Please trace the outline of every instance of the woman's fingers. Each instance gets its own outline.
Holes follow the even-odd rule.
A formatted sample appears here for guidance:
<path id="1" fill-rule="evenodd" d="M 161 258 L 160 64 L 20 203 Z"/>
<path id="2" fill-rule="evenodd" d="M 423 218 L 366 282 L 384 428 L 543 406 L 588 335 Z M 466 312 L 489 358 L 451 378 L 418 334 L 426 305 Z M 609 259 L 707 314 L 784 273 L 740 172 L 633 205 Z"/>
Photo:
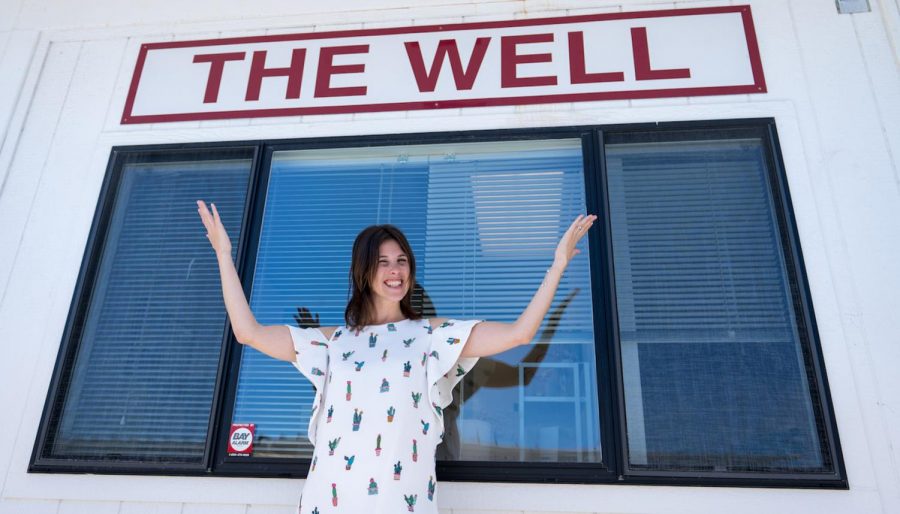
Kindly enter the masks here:
<path id="1" fill-rule="evenodd" d="M 566 232 L 573 232 L 576 230 L 584 215 L 580 214 L 579 214 L 570 226 L 569 230 Z"/>
<path id="2" fill-rule="evenodd" d="M 202 200 L 197 200 L 198 210 L 204 225 L 210 233 L 219 225 L 221 224 L 221 220 L 215 204 L 211 202 L 212 214 L 209 210 L 206 205 Z"/>
<path id="3" fill-rule="evenodd" d="M 572 223 L 568 228 L 564 234 L 561 239 L 564 241 L 569 241 L 573 235 L 577 235 L 577 228 L 580 221 L 583 215 L 579 215 Z"/>
<path id="4" fill-rule="evenodd" d="M 198 212 L 204 225 L 209 232 L 210 228 L 211 217 L 208 211 L 204 202 L 200 200 L 197 201 L 198 208 Z"/>
<path id="5" fill-rule="evenodd" d="M 579 240 L 586 233 L 597 217 L 596 215 L 589 215 L 587 216 L 579 214 L 567 231 L 567 235 L 571 233 L 576 237 L 575 241 Z"/>

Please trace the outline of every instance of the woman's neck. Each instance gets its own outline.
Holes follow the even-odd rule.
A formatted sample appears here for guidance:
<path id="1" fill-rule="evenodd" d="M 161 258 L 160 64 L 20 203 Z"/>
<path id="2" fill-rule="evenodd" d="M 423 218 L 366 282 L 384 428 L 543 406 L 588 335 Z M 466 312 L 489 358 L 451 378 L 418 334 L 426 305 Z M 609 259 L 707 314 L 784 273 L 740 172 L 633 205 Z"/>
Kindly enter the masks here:
<path id="1" fill-rule="evenodd" d="M 403 312 L 397 312 L 399 313 L 388 315 L 384 315 L 376 314 L 372 322 L 373 325 L 378 325 L 390 323 L 394 323 L 405 320 L 406 316 L 401 313 Z"/>
<path id="2" fill-rule="evenodd" d="M 399 302 L 392 302 L 389 304 L 382 304 L 376 303 L 372 324 L 377 325 L 401 321 L 406 319 L 406 317 L 402 312 Z"/>

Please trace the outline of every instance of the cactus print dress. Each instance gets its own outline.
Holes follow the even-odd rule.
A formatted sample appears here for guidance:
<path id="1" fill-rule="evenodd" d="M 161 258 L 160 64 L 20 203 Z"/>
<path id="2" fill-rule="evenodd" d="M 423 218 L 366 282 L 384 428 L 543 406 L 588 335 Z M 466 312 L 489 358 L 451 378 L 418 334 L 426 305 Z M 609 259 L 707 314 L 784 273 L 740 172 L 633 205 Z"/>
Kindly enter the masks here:
<path id="1" fill-rule="evenodd" d="M 297 514 L 357 513 L 392 514 L 400 512 L 438 514 L 434 456 L 443 436 L 443 409 L 452 401 L 452 389 L 479 359 L 459 357 L 472 329 L 480 320 L 449 320 L 437 327 L 431 327 L 428 319 L 408 320 L 366 327 L 358 333 L 346 327 L 338 328 L 329 340 L 316 328 L 305 329 L 289 326 L 296 352 L 295 367 L 317 388 L 307 434 L 315 448 Z"/>

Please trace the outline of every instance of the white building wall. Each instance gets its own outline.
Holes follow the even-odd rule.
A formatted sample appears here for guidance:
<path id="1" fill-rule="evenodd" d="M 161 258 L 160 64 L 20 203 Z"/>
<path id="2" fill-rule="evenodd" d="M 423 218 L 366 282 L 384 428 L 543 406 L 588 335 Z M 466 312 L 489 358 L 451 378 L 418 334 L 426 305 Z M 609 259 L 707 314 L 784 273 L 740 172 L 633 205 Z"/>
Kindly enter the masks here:
<path id="1" fill-rule="evenodd" d="M 148 2 L 45 0 L 0 0 L 0 357 L 0 404 L 4 408 L 0 447 L 0 514 L 24 513 L 159 514 L 290 514 L 298 499 L 303 480 L 65 474 L 28 474 L 27 468 L 111 147 L 119 145 L 417 132 L 555 126 L 586 124 L 768 117 L 776 119 L 849 480 L 850 490 L 580 485 L 441 483 L 442 511 L 456 514 L 580 512 L 625 513 L 900 513 L 900 272 L 900 7 L 897 0 L 870 0 L 871 13 L 838 15 L 833 1 L 823 0 L 780 0 L 622 3 L 610 1 L 542 0 L 471 2 L 456 0 L 370 0 L 342 3 L 295 0 Z M 188 122 L 123 126 L 118 124 L 140 43 L 170 40 L 526 18 L 625 10 L 679 8 L 750 3 L 769 91 L 765 94 L 399 112 Z"/>

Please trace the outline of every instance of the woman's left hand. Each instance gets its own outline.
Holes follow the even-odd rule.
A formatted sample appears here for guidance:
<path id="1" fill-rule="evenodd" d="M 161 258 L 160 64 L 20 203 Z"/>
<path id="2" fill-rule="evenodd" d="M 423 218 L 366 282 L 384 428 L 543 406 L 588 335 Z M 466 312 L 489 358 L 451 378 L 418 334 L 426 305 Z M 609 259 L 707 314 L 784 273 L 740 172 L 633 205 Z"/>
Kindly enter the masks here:
<path id="1" fill-rule="evenodd" d="M 597 218 L 597 215 L 579 215 L 564 234 L 559 243 L 555 252 L 554 267 L 565 268 L 574 256 L 581 252 L 575 246 L 587 232 Z"/>

